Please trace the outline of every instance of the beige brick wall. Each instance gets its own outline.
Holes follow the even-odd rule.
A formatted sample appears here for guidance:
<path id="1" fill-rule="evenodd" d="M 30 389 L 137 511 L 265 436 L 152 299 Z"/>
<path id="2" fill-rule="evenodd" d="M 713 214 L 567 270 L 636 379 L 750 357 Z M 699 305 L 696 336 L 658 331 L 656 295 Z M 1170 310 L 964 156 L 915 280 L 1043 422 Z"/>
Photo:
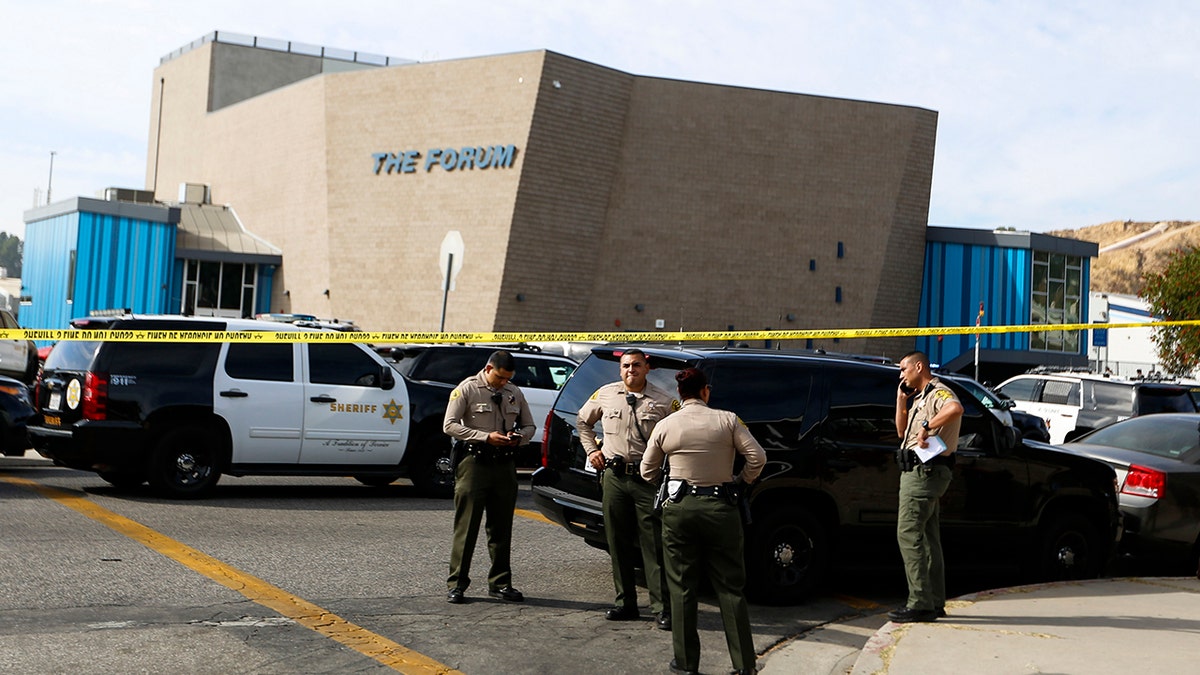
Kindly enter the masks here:
<path id="1" fill-rule="evenodd" d="M 208 45 L 159 67 L 155 76 L 165 80 L 158 196 L 173 198 L 181 181 L 210 183 L 215 201 L 232 203 L 248 228 L 285 251 L 272 308 L 353 319 L 372 330 L 435 330 L 441 313 L 438 245 L 449 230 L 460 230 L 466 245 L 464 265 L 447 307 L 446 330 L 614 330 L 649 330 L 661 318 L 669 329 L 849 328 L 916 325 L 936 128 L 936 113 L 916 108 L 634 76 L 550 52 L 534 52 L 332 74 L 311 78 L 210 113 L 205 112 L 209 50 L 247 47 Z M 422 157 L 414 174 L 374 174 L 371 153 L 509 144 L 519 148 L 512 169 L 425 171 Z M 827 348 L 899 355 L 912 340 L 819 342 Z M 152 112 L 150 159 L 154 159 L 157 90 Z"/>

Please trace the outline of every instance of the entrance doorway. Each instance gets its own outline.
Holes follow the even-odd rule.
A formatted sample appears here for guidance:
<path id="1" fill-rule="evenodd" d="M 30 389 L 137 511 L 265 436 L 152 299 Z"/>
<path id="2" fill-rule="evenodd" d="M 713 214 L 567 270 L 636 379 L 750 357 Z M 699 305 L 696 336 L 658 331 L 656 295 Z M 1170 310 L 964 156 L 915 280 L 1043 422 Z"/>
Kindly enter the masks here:
<path id="1" fill-rule="evenodd" d="M 191 260 L 185 260 L 183 291 L 181 306 L 185 315 L 237 318 L 250 318 L 254 315 L 257 278 L 257 266 L 253 264 Z"/>

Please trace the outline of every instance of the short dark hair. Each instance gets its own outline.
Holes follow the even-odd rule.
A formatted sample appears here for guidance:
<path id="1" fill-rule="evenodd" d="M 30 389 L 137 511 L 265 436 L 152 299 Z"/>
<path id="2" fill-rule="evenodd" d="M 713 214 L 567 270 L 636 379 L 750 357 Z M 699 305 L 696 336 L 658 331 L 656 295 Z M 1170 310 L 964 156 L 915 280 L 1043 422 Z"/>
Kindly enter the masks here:
<path id="1" fill-rule="evenodd" d="M 515 361 L 511 353 L 503 350 L 497 350 L 490 355 L 487 365 L 491 365 L 493 368 L 511 372 L 515 371 Z"/>
<path id="2" fill-rule="evenodd" d="M 707 378 L 703 372 L 693 367 L 689 367 L 678 372 L 675 376 L 679 395 L 681 399 L 699 398 L 701 390 L 708 384 Z"/>
<path id="3" fill-rule="evenodd" d="M 626 356 L 641 356 L 643 360 L 649 362 L 648 356 L 641 350 L 636 348 L 626 350 L 621 353 L 621 358 L 624 358 Z"/>
<path id="4" fill-rule="evenodd" d="M 900 360 L 902 361 L 906 359 L 914 359 L 924 365 L 927 371 L 929 369 L 930 363 L 928 356 L 923 352 L 914 350 L 902 356 Z"/>

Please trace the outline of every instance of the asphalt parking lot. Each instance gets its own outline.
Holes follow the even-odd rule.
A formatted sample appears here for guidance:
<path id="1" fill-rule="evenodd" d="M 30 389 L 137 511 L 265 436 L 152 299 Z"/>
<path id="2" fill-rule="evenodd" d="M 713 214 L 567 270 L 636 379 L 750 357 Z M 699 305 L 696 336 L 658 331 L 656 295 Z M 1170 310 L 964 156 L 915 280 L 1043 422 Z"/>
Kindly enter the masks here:
<path id="1" fill-rule="evenodd" d="M 55 467 L 31 454 L 26 458 L 0 458 L 0 660 L 11 672 L 72 672 L 309 673 L 368 671 L 498 673 L 663 673 L 670 658 L 670 634 L 655 629 L 642 600 L 646 621 L 606 623 L 601 616 L 612 600 L 608 557 L 535 513 L 524 481 L 514 528 L 514 584 L 527 595 L 524 604 L 489 599 L 477 580 L 463 606 L 444 601 L 451 518 L 450 501 L 419 499 L 408 485 L 371 489 L 346 478 L 224 478 L 212 499 L 168 502 L 141 491 L 120 492 L 92 474 Z M 841 583 L 798 607 L 751 606 L 755 643 L 760 655 L 830 621 L 874 614 L 900 601 L 903 582 L 862 580 Z M 729 664 L 717 607 L 705 602 L 701 607 L 703 672 L 725 672 Z M 476 557 L 476 580 L 485 576 L 487 555 L 481 541 Z"/>

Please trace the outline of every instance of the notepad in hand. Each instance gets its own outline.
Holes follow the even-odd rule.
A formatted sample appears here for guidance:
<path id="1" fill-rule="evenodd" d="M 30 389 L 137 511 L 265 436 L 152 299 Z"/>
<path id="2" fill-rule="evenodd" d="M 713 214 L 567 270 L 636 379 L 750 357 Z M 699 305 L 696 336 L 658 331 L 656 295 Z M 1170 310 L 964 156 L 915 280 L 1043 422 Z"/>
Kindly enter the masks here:
<path id="1" fill-rule="evenodd" d="M 942 454 L 947 448 L 945 443 L 939 436 L 929 436 L 926 440 L 928 446 L 922 449 L 919 445 L 913 448 L 919 459 L 924 464 L 934 457 Z"/>

